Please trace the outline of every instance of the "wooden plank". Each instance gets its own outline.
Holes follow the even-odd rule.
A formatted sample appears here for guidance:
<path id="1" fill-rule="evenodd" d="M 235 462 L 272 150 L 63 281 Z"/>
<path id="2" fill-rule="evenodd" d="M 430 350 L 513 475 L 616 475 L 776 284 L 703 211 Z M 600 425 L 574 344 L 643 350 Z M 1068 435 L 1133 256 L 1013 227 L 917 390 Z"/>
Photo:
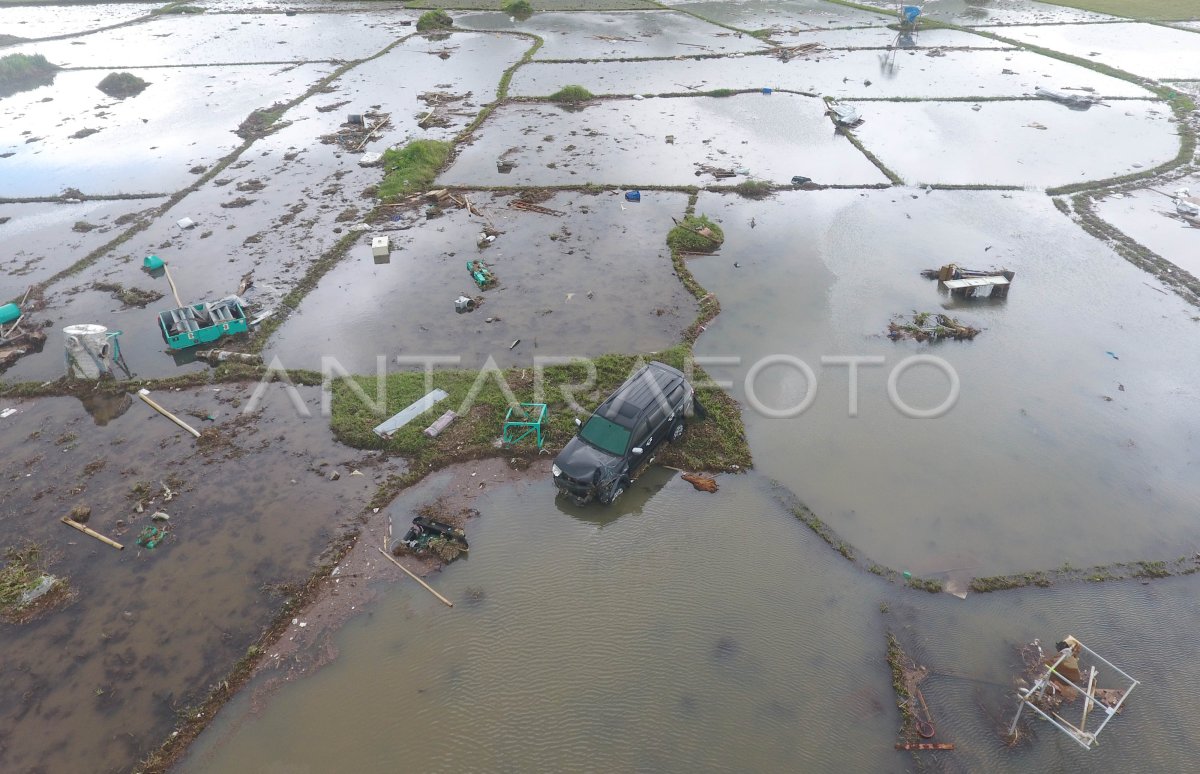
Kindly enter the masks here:
<path id="1" fill-rule="evenodd" d="M 956 746 L 952 743 L 895 743 L 895 749 L 900 750 L 912 751 L 923 750 L 954 750 Z"/>
<path id="2" fill-rule="evenodd" d="M 60 519 L 63 523 L 74 528 L 119 550 L 123 550 L 123 545 L 65 516 Z"/>
<path id="3" fill-rule="evenodd" d="M 388 553 L 381 548 L 376 549 L 394 564 L 436 597 L 449 607 L 453 607 L 453 603 L 440 594 L 419 577 L 406 568 Z"/>
<path id="4" fill-rule="evenodd" d="M 944 280 L 943 285 L 950 289 L 960 289 L 970 287 L 981 287 L 999 285 L 1009 285 L 1010 283 L 1008 279 L 1002 276 L 991 276 L 987 277 L 973 277 L 960 279 Z"/>

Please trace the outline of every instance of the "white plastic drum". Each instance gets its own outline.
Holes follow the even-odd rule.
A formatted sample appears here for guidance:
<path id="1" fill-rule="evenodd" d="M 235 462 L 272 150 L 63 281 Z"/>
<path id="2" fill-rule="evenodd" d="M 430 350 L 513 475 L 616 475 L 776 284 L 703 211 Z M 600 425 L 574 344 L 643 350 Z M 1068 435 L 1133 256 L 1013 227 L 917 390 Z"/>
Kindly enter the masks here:
<path id="1" fill-rule="evenodd" d="M 63 327 L 68 377 L 92 380 L 97 380 L 111 372 L 111 346 L 107 335 L 108 329 L 104 326 L 96 324 L 78 324 Z"/>

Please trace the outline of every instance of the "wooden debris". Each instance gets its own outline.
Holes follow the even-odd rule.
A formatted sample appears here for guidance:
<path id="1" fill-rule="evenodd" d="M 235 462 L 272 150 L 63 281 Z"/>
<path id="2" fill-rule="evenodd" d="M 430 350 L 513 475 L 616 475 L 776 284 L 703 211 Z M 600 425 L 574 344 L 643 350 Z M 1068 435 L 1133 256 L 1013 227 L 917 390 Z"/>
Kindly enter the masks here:
<path id="1" fill-rule="evenodd" d="M 201 433 L 176 416 L 168 411 L 148 397 L 148 391 L 144 389 L 138 392 L 138 396 L 148 405 L 197 438 L 201 436 Z"/>
<path id="2" fill-rule="evenodd" d="M 376 548 L 385 557 L 422 586 L 449 607 L 453 607 L 453 603 L 440 594 L 419 577 L 410 571 L 394 558 L 381 548 Z"/>
<path id="3" fill-rule="evenodd" d="M 63 523 L 74 528 L 119 550 L 123 550 L 123 545 L 71 519 L 70 517 L 65 516 L 60 519 Z"/>
<path id="4" fill-rule="evenodd" d="M 791 58 L 815 52 L 819 50 L 823 47 L 821 43 L 817 42 L 811 42 L 795 46 L 778 48 L 773 54 L 783 62 L 788 62 Z"/>
<path id="5" fill-rule="evenodd" d="M 909 751 L 955 750 L 955 745 L 952 743 L 895 743 L 895 749 Z"/>
<path id="6" fill-rule="evenodd" d="M 682 479 L 691 483 L 696 490 L 714 493 L 719 489 L 718 485 L 714 478 L 688 473 L 681 476 Z"/>
<path id="7" fill-rule="evenodd" d="M 508 204 L 510 208 L 542 214 L 556 216 L 564 216 L 564 212 L 555 210 L 525 201 L 521 199 L 511 199 Z"/>

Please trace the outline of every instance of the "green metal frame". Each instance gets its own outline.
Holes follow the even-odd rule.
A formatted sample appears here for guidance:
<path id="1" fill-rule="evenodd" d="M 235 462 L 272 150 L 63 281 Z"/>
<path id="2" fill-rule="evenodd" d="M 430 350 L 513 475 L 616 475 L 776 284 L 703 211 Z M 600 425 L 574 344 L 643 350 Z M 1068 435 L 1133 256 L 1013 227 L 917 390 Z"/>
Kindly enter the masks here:
<path id="1" fill-rule="evenodd" d="M 536 434 L 537 447 L 540 451 L 543 447 L 544 440 L 543 431 L 543 424 L 547 414 L 547 404 L 541 403 L 521 403 L 509 407 L 504 420 L 502 442 L 509 445 L 514 445 L 532 433 Z M 513 419 L 514 412 L 517 412 L 518 419 Z"/>

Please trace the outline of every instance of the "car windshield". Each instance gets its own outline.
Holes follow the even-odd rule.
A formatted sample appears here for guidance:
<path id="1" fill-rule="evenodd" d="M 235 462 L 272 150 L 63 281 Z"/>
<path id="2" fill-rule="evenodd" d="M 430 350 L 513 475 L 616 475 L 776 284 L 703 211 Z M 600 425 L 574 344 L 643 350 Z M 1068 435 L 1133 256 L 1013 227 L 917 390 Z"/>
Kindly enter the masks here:
<path id="1" fill-rule="evenodd" d="M 579 436 L 592 445 L 612 455 L 621 456 L 625 453 L 630 438 L 630 430 L 620 426 L 598 415 L 594 415 L 583 425 Z"/>

